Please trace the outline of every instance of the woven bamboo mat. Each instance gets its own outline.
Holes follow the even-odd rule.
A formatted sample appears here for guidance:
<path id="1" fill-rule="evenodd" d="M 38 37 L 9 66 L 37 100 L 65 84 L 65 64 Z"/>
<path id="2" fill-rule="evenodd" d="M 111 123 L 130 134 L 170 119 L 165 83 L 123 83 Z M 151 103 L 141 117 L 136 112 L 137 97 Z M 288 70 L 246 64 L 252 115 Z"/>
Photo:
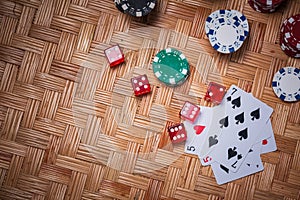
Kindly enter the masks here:
<path id="1" fill-rule="evenodd" d="M 277 12 L 270 14 L 261 14 L 252 10 L 245 0 L 159 0 L 155 9 L 149 16 L 137 19 L 121 13 L 117 10 L 111 0 L 0 0 L 0 7 L 0 154 L 0 199 L 82 199 L 86 200 L 111 199 L 198 199 L 216 200 L 221 199 L 276 199 L 295 200 L 300 198 L 300 103 L 285 103 L 276 98 L 271 87 L 272 76 L 279 68 L 287 66 L 300 67 L 300 61 L 286 56 L 279 48 L 279 28 L 284 18 L 300 12 L 300 0 L 288 0 Z M 172 145 L 165 128 L 179 119 L 178 112 L 186 99 L 200 105 L 212 106 L 203 100 L 207 85 L 211 80 L 228 86 L 236 84 L 271 106 L 274 110 L 271 118 L 279 151 L 262 155 L 264 171 L 218 187 L 210 167 L 203 167 L 196 156 L 183 153 L 184 144 Z M 227 8 L 243 11 L 250 24 L 250 36 L 239 51 L 231 55 L 222 55 L 213 50 L 204 34 L 204 21 L 213 10 Z M 155 54 L 166 47 L 175 47 L 185 54 L 191 66 L 191 75 L 186 83 L 176 88 L 165 87 L 156 80 L 151 70 L 151 62 Z M 135 98 L 130 83 L 131 76 L 147 73 L 153 89 L 151 95 Z M 126 62 L 118 67 L 110 69 L 103 52 L 106 48 L 118 43 L 126 55 Z"/>

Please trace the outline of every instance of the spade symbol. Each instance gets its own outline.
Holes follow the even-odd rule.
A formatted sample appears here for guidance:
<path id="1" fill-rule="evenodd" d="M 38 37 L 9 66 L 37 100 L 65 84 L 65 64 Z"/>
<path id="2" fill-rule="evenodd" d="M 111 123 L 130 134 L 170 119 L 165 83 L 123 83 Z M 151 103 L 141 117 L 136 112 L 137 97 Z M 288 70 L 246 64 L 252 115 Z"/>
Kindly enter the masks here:
<path id="1" fill-rule="evenodd" d="M 210 147 L 218 143 L 218 140 L 216 139 L 217 137 L 215 134 L 214 137 L 212 136 L 209 137 L 209 147 Z"/>
<path id="2" fill-rule="evenodd" d="M 227 127 L 228 127 L 229 123 L 228 122 L 228 116 L 224 117 L 226 118 L 222 118 L 219 122 L 220 124 L 220 128 Z"/>
<path id="3" fill-rule="evenodd" d="M 230 148 L 228 150 L 228 159 L 230 159 L 235 156 L 237 155 L 236 147 L 232 148 L 234 149 Z"/>
<path id="4" fill-rule="evenodd" d="M 246 128 L 242 130 L 238 133 L 238 135 L 239 137 L 240 135 L 239 140 L 247 139 L 248 137 L 248 135 L 247 128 Z"/>
<path id="5" fill-rule="evenodd" d="M 247 165 L 248 166 L 250 167 L 251 166 L 248 162 Z"/>
<path id="6" fill-rule="evenodd" d="M 234 91 L 230 94 L 233 95 L 236 91 L 237 93 L 237 89 L 235 88 L 231 89 Z M 227 101 L 231 101 L 231 96 L 228 96 L 227 99 Z"/>
<path id="7" fill-rule="evenodd" d="M 240 154 L 237 156 L 237 157 L 239 161 L 242 157 L 242 154 Z"/>
<path id="8" fill-rule="evenodd" d="M 234 110 L 237 106 L 239 108 L 241 105 L 241 101 L 240 97 L 235 98 L 237 99 L 232 100 L 232 102 L 231 102 L 233 106 L 232 107 Z"/>
<path id="9" fill-rule="evenodd" d="M 244 112 L 240 113 L 239 115 L 235 116 L 236 124 L 243 123 L 244 123 Z"/>
<path id="10" fill-rule="evenodd" d="M 255 110 L 250 113 L 251 117 L 252 117 L 251 120 L 254 121 L 255 119 L 259 119 L 260 117 L 260 109 L 259 108 Z"/>

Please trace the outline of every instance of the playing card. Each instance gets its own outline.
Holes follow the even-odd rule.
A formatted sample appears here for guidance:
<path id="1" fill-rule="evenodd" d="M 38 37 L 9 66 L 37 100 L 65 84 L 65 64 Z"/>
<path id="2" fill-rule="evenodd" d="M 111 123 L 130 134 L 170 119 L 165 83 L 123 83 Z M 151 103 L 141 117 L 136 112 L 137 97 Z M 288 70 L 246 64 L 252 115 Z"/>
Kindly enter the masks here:
<path id="1" fill-rule="evenodd" d="M 208 127 L 207 133 L 201 149 L 198 155 L 200 156 L 198 157 L 204 158 L 211 150 L 215 148 L 215 147 L 218 143 L 219 137 L 221 133 L 222 129 L 226 129 L 228 126 L 228 117 L 223 117 L 224 116 L 226 115 L 225 106 L 224 102 L 223 104 L 222 102 L 220 105 L 213 108 L 212 111 L 212 116 L 209 128 Z M 218 121 L 222 121 L 222 124 L 218 123 L 220 122 Z M 222 118 L 221 120 L 220 120 L 221 116 Z"/>
<path id="2" fill-rule="evenodd" d="M 263 170 L 264 169 L 260 156 L 260 152 L 261 144 L 257 142 L 250 150 L 241 166 L 237 172 L 233 172 L 223 165 L 217 162 L 212 163 L 212 169 L 215 177 L 218 184 L 222 184 L 241 178 L 252 174 Z"/>
<path id="3" fill-rule="evenodd" d="M 211 121 L 212 115 L 212 109 L 213 108 L 209 107 L 200 106 L 200 114 L 194 123 L 192 123 L 188 121 L 187 120 L 183 122 L 187 133 L 187 139 L 185 145 L 185 152 L 187 153 L 194 154 L 198 154 L 202 146 L 206 134 Z"/>
<path id="4" fill-rule="evenodd" d="M 212 117 L 212 121 L 207 134 L 206 138 L 199 154 L 199 156 L 203 158 L 207 156 L 207 154 L 213 150 L 218 144 L 219 137 L 224 130 L 229 130 L 233 123 L 236 118 L 238 123 L 244 123 L 244 118 L 243 120 L 244 114 L 240 110 L 244 105 L 241 101 L 241 93 L 246 96 L 246 95 L 250 95 L 233 85 L 229 89 L 225 95 L 222 101 L 219 105 L 214 107 Z M 232 119 L 233 116 L 235 119 Z M 228 100 L 230 97 L 230 101 Z"/>
<path id="5" fill-rule="evenodd" d="M 208 157 L 212 160 L 220 163 L 231 171 L 236 172 L 246 157 L 250 148 L 256 143 L 272 112 L 272 108 L 255 98 L 250 94 L 233 85 L 228 91 L 219 107 L 214 109 L 213 117 L 213 121 L 210 126 L 211 127 L 207 134 L 206 139 L 200 152 L 200 158 L 206 158 Z M 211 149 L 211 141 L 218 140 L 213 146 L 215 147 Z M 219 118 L 215 117 L 216 112 L 221 117 Z M 205 152 L 209 152 L 206 155 Z"/>
<path id="6" fill-rule="evenodd" d="M 277 150 L 277 147 L 273 131 L 271 121 L 270 119 L 267 124 L 267 125 L 266 129 L 264 129 L 266 133 L 266 134 L 270 135 L 269 137 L 262 140 L 261 143 L 261 154 L 272 152 Z"/>
<path id="7" fill-rule="evenodd" d="M 257 142 L 260 142 L 265 139 L 269 138 L 274 134 L 273 131 L 271 121 L 269 118 L 266 122 L 266 123 L 264 127 L 263 129 L 262 127 L 262 131 L 263 132 L 259 133 L 258 139 L 257 137 Z"/>
<path id="8" fill-rule="evenodd" d="M 274 151 L 277 149 L 273 131 L 272 126 L 270 118 L 265 125 L 265 127 L 261 129 L 264 130 L 260 133 L 256 142 L 257 143 L 261 144 L 261 154 L 264 153 L 266 153 Z M 208 154 L 207 156 L 203 158 L 199 157 L 200 160 L 202 165 L 204 166 L 211 165 L 211 163 L 216 162 Z M 256 145 L 255 143 L 254 145 Z"/>

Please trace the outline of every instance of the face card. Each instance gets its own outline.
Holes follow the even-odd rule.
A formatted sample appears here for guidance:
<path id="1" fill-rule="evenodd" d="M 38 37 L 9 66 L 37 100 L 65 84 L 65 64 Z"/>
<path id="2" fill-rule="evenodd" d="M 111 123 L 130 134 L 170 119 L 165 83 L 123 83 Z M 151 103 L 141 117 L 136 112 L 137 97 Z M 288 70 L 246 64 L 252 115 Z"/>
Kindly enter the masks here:
<path id="1" fill-rule="evenodd" d="M 223 165 L 217 162 L 212 163 L 212 169 L 217 182 L 219 185 L 250 175 L 263 170 L 264 169 L 260 156 L 260 147 L 261 147 L 259 143 L 258 143 L 252 147 L 249 151 L 245 160 L 237 172 L 233 172 Z"/>
<path id="2" fill-rule="evenodd" d="M 260 133 L 262 132 L 273 110 L 264 103 L 255 98 L 250 94 L 233 85 L 229 89 L 222 102 L 224 108 L 216 108 L 216 113 L 221 116 L 218 119 L 213 113 L 213 122 L 211 124 L 212 129 L 210 129 L 208 133 L 200 155 L 202 154 L 202 158 L 211 157 L 213 161 L 220 163 L 231 171 L 236 172 L 244 160 L 250 148 L 256 143 Z M 214 139 L 218 139 L 218 143 L 214 147 L 210 149 L 211 139 L 211 135 Z M 204 155 L 205 151 L 209 153 Z M 212 133 L 211 130 L 215 130 Z"/>
<path id="3" fill-rule="evenodd" d="M 209 128 L 212 116 L 212 108 L 208 107 L 200 106 L 201 113 L 200 114 L 194 123 L 192 123 L 188 121 L 187 120 L 183 122 L 187 133 L 187 139 L 185 145 L 185 153 L 188 153 L 197 155 L 202 147 L 202 144 L 205 138 L 206 133 Z"/>

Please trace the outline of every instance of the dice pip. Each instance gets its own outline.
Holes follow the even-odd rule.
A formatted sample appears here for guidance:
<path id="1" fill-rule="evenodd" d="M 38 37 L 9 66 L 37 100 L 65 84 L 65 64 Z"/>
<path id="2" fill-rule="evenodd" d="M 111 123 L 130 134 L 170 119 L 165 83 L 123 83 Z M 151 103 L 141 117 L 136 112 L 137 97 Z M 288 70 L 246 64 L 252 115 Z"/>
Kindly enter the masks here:
<path id="1" fill-rule="evenodd" d="M 132 87 L 134 91 L 135 96 L 138 96 L 151 92 L 151 88 L 147 77 L 144 73 L 144 75 L 142 75 L 132 78 L 131 81 Z"/>
<path id="2" fill-rule="evenodd" d="M 205 96 L 204 99 L 207 101 L 213 102 L 215 104 L 219 104 L 221 103 L 224 96 L 226 92 L 226 87 L 224 87 L 224 86 L 214 82 L 210 82 Z"/>
<path id="3" fill-rule="evenodd" d="M 181 110 L 180 115 L 183 120 L 188 120 L 192 122 L 193 124 L 199 115 L 200 111 L 200 107 L 199 107 L 196 105 L 187 101 L 186 101 Z"/>
<path id="4" fill-rule="evenodd" d="M 179 143 L 185 141 L 187 138 L 187 134 L 183 123 L 179 123 L 168 127 L 169 136 L 173 144 L 174 143 Z"/>
<path id="5" fill-rule="evenodd" d="M 125 58 L 124 60 L 124 55 L 121 50 L 119 46 L 120 45 L 115 45 L 105 50 L 104 52 L 110 65 L 110 67 L 113 67 L 118 65 L 124 62 Z"/>

